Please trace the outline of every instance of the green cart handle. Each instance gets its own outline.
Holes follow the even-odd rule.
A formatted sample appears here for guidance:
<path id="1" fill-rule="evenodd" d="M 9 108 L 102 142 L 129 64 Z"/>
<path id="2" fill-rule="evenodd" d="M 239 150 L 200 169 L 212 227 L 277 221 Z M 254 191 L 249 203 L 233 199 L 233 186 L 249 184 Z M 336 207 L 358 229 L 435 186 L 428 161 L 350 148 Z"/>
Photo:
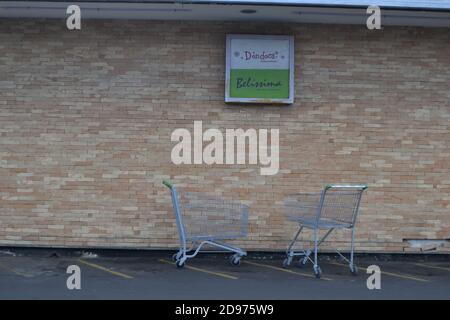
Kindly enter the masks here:
<path id="1" fill-rule="evenodd" d="M 172 189 L 173 185 L 170 181 L 166 180 L 162 180 L 164 181 L 162 183 L 167 187 L 170 189 Z"/>
<path id="2" fill-rule="evenodd" d="M 324 187 L 326 188 L 324 189 L 328 190 L 334 188 L 349 188 L 360 189 L 364 190 L 368 188 L 368 186 L 366 185 L 328 185 Z"/>

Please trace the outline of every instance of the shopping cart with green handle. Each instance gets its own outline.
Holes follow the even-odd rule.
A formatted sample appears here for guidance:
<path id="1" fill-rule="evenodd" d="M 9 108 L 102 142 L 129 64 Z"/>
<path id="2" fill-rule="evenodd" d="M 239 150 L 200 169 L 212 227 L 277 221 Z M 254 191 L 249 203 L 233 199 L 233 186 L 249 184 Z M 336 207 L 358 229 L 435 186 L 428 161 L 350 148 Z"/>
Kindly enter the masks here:
<path id="1" fill-rule="evenodd" d="M 285 198 L 284 205 L 287 219 L 298 224 L 299 228 L 289 246 L 286 253 L 286 258 L 283 263 L 284 268 L 289 266 L 295 256 L 301 256 L 300 265 L 304 265 L 310 260 L 313 264 L 313 270 L 317 278 L 320 278 L 322 272 L 318 262 L 318 248 L 335 229 L 346 229 L 351 231 L 351 238 L 350 259 L 348 259 L 337 250 L 335 250 L 342 258 L 348 262 L 350 270 L 353 275 L 357 274 L 357 268 L 354 263 L 354 236 L 356 220 L 359 209 L 362 193 L 367 189 L 367 185 L 328 185 L 320 193 L 300 193 L 291 195 Z M 312 241 L 314 245 L 313 250 L 308 249 L 295 252 L 293 248 L 301 233 L 304 228 L 312 229 L 313 237 Z M 324 236 L 319 239 L 319 230 L 327 230 Z M 314 259 L 309 258 L 314 252 Z"/>
<path id="2" fill-rule="evenodd" d="M 171 183 L 165 180 L 163 184 L 170 189 L 173 209 L 175 214 L 177 228 L 179 233 L 180 247 L 179 251 L 173 255 L 173 259 L 179 268 L 183 267 L 188 259 L 195 257 L 205 245 L 216 247 L 234 253 L 230 258 L 231 265 L 239 265 L 242 256 L 246 256 L 246 252 L 239 248 L 219 241 L 224 240 L 228 240 L 246 237 L 248 230 L 248 206 L 228 200 L 218 198 L 212 195 L 195 192 L 178 192 L 177 188 Z"/>

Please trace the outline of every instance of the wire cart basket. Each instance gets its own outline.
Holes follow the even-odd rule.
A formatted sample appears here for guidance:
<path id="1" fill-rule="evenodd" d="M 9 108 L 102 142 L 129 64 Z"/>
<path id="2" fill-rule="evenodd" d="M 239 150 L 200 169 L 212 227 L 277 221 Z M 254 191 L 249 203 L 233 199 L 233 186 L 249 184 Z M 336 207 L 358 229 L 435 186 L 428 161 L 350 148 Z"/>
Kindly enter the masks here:
<path id="1" fill-rule="evenodd" d="M 315 276 L 320 279 L 322 272 L 318 262 L 318 248 L 335 229 L 346 229 L 351 231 L 351 239 L 350 260 L 348 259 L 337 250 L 335 250 L 343 259 L 349 263 L 350 270 L 353 275 L 357 275 L 357 268 L 354 263 L 354 237 L 355 225 L 362 194 L 367 187 L 366 185 L 327 185 L 320 193 L 300 193 L 287 196 L 284 201 L 285 213 L 288 220 L 299 224 L 299 228 L 289 246 L 286 252 L 287 257 L 283 262 L 283 267 L 288 267 L 295 256 L 301 256 L 299 263 L 301 265 L 306 265 L 308 261 L 312 262 Z M 295 252 L 293 248 L 299 236 L 304 228 L 313 230 L 313 250 L 308 249 Z M 319 230 L 327 230 L 324 236 L 319 239 Z M 314 259 L 309 258 L 314 252 Z"/>
<path id="2" fill-rule="evenodd" d="M 249 207 L 245 205 L 205 194 L 194 192 L 178 192 L 175 186 L 167 180 L 162 183 L 171 190 L 171 194 L 173 209 L 175 214 L 180 243 L 180 250 L 172 256 L 178 268 L 183 267 L 188 259 L 195 257 L 206 244 L 212 246 L 235 253 L 229 258 L 232 265 L 240 265 L 240 261 L 243 256 L 246 256 L 246 252 L 237 247 L 226 244 L 218 241 L 247 237 L 248 228 L 248 215 Z"/>

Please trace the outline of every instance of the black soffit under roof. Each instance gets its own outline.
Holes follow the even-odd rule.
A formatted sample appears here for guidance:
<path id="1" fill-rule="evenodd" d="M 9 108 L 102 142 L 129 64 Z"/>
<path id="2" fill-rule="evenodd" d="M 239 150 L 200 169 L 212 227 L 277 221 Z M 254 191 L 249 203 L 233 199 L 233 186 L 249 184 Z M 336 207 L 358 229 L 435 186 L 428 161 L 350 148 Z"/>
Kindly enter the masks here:
<path id="1" fill-rule="evenodd" d="M 446 11 L 450 12 L 450 0 L 434 0 L 430 1 L 422 0 L 77 0 L 73 1 L 67 0 L 0 0 L 0 2 L 33 2 L 74 3 L 114 3 L 171 4 L 196 4 L 247 5 L 288 6 L 311 7 L 353 8 L 365 8 L 371 5 L 376 5 L 382 8 L 393 10 L 409 10 L 432 11 Z"/>

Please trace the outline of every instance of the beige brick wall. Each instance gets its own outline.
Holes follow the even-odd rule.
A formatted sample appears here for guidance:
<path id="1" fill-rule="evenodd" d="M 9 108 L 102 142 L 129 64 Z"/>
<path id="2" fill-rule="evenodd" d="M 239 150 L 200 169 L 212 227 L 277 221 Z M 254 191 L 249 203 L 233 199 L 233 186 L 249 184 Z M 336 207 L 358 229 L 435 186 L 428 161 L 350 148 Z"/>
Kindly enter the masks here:
<path id="1" fill-rule="evenodd" d="M 372 32 L 360 26 L 290 25 L 205 22 L 201 23 L 102 21 L 84 21 L 81 32 L 68 32 L 62 20 L 4 20 L 0 20 L 0 245 L 167 248 L 177 245 L 176 231 L 168 191 L 161 184 L 162 178 L 171 178 L 180 188 L 212 191 L 244 200 L 251 205 L 249 238 L 238 243 L 249 249 L 284 249 L 294 229 L 283 219 L 282 200 L 287 193 L 318 190 L 326 183 L 368 183 L 370 187 L 363 200 L 357 235 L 357 250 L 362 251 L 409 251 L 403 239 L 450 239 L 450 46 L 447 29 L 393 28 Z M 225 38 L 228 33 L 291 34 L 295 36 L 296 97 L 293 106 L 267 106 L 253 107 L 224 104 Z M 176 166 L 171 163 L 171 132 L 178 127 L 193 129 L 193 120 L 202 120 L 205 128 L 280 128 L 280 172 L 274 176 L 261 176 L 257 165 Z M 349 245 L 341 232 L 331 239 L 339 246 Z"/>

